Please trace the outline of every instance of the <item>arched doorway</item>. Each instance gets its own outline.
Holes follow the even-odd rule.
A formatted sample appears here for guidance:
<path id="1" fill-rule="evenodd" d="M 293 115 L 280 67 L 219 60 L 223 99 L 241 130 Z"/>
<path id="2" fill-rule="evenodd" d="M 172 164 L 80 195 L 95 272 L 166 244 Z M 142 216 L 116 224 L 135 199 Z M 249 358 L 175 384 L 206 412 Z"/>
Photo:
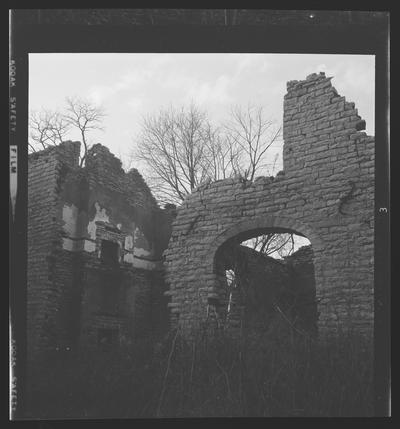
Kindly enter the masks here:
<path id="1" fill-rule="evenodd" d="M 273 332 L 276 325 L 286 324 L 297 332 L 309 336 L 314 336 L 317 332 L 318 311 L 317 306 L 317 289 L 322 283 L 317 281 L 321 278 L 321 269 L 318 265 L 318 255 L 323 248 L 323 243 L 310 227 L 287 218 L 276 218 L 268 216 L 239 223 L 219 234 L 212 244 L 213 250 L 208 253 L 209 264 L 214 280 L 214 286 L 208 295 L 208 304 L 214 307 L 218 319 L 218 326 L 223 328 L 229 335 L 262 335 Z M 267 238 L 267 242 L 263 242 L 261 238 Z"/>
<path id="2" fill-rule="evenodd" d="M 243 232 L 225 241 L 217 250 L 215 254 L 214 268 L 217 279 L 217 287 L 215 303 L 221 324 L 228 335 L 241 336 L 271 336 L 283 326 L 305 335 L 315 335 L 317 330 L 317 309 L 313 251 L 311 243 L 307 238 L 290 229 L 268 227 Z"/>

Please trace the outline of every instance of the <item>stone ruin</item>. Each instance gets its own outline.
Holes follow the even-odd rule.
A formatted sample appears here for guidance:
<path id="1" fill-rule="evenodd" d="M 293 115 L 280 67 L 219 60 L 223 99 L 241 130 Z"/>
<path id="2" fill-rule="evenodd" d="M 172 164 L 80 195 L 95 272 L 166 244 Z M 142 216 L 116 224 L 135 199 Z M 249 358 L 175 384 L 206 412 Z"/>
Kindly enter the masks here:
<path id="1" fill-rule="evenodd" d="M 224 299 L 216 304 L 220 306 L 219 312 L 222 316 L 222 326 L 227 334 L 235 338 L 248 337 L 254 334 L 258 338 L 269 334 L 273 336 L 277 326 L 283 314 L 297 330 L 301 330 L 307 335 L 315 335 L 317 330 L 317 308 L 315 298 L 315 284 L 313 264 L 313 252 L 311 246 L 304 246 L 282 259 L 277 259 L 243 245 L 232 245 L 228 242 L 225 246 L 220 247 L 216 258 L 217 264 L 216 270 L 221 274 L 219 280 L 222 284 L 226 283 Z M 224 275 L 228 269 L 231 274 Z M 289 322 L 284 320 L 285 325 Z"/>
<path id="2" fill-rule="evenodd" d="M 39 353 L 90 347 L 115 347 L 136 338 L 161 335 L 176 326 L 188 337 L 206 324 L 234 328 L 244 323 L 248 329 L 266 321 L 270 300 L 297 288 L 308 297 L 308 310 L 304 310 L 304 303 L 296 308 L 308 328 L 317 329 L 320 337 L 350 330 L 372 336 L 374 313 L 373 283 L 374 279 L 374 138 L 361 131 L 366 127 L 353 104 L 338 95 L 329 78 L 322 73 L 308 76 L 306 80 L 288 82 L 284 105 L 283 138 L 283 170 L 275 177 L 259 177 L 252 182 L 237 178 L 205 184 L 190 194 L 178 209 L 170 205 L 163 209 L 159 207 L 150 190 L 136 169 L 124 173 L 119 160 L 100 144 L 91 147 L 84 167 L 79 167 L 80 142 L 67 142 L 30 155 L 28 178 L 28 286 L 27 294 L 28 355 L 31 359 Z M 312 246 L 300 250 L 281 263 L 240 245 L 244 240 L 269 232 L 292 232 L 308 238 Z M 253 298 L 242 299 L 239 292 L 228 294 L 226 270 L 233 268 L 243 290 L 252 284 Z M 253 311 L 239 313 L 239 309 L 253 306 Z M 237 268 L 238 260 L 247 262 Z"/>
<path id="3" fill-rule="evenodd" d="M 371 336 L 373 332 L 374 302 L 374 138 L 363 132 L 365 121 L 360 118 L 354 104 L 345 100 L 332 86 L 330 78 L 321 73 L 309 75 L 305 81 L 288 81 L 284 104 L 283 133 L 283 170 L 274 177 L 260 177 L 251 182 L 238 178 L 218 181 L 204 185 L 188 196 L 180 208 L 174 221 L 165 263 L 172 322 L 188 335 L 202 328 L 210 313 L 214 315 L 216 325 L 223 325 L 226 317 L 226 279 L 218 261 L 218 250 L 223 246 L 237 245 L 250 238 L 269 232 L 292 232 L 308 238 L 312 244 L 316 300 L 318 304 L 318 333 L 323 336 L 352 331 Z"/>
<path id="4" fill-rule="evenodd" d="M 79 167 L 80 142 L 66 142 L 29 156 L 28 193 L 28 354 L 33 357 L 37 353 L 58 350 L 74 350 L 89 347 L 114 347 L 133 338 L 153 335 L 165 326 L 168 320 L 163 275 L 162 253 L 168 242 L 174 209 L 160 209 L 150 190 L 136 169 L 124 173 L 120 161 L 104 146 L 97 144 L 89 150 L 84 168 Z"/>

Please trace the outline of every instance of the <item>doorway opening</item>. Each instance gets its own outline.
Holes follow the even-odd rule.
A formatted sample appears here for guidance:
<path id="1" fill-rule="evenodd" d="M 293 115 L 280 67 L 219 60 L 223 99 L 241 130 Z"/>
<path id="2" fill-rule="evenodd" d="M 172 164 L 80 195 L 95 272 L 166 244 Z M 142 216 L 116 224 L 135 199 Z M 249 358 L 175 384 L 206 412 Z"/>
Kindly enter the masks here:
<path id="1" fill-rule="evenodd" d="M 317 310 L 312 243 L 303 235 L 293 230 L 280 228 L 265 228 L 243 232 L 223 243 L 217 250 L 215 263 L 218 280 L 218 313 L 227 332 L 237 335 L 271 334 L 282 331 L 282 327 L 293 329 L 306 335 L 315 335 L 317 328 Z"/>

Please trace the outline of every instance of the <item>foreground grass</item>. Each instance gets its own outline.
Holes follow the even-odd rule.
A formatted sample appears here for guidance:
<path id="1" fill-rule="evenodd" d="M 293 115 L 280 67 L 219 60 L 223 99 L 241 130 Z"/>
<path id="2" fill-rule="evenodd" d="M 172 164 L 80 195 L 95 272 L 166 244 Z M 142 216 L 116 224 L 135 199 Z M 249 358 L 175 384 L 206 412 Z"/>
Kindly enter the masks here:
<path id="1" fill-rule="evenodd" d="M 310 416 L 373 416 L 372 365 L 372 346 L 365 339 L 349 335 L 337 337 L 328 342 L 316 342 L 306 337 L 289 332 L 269 338 L 257 338 L 234 341 L 222 335 L 212 340 L 200 339 L 190 343 L 184 341 L 178 332 L 172 332 L 164 342 L 141 341 L 117 352 L 86 353 L 80 356 L 65 356 L 51 362 L 29 378 L 27 418 L 63 419 L 68 418 L 133 418 L 156 417 L 240 417 L 252 416 L 271 417 Z"/>

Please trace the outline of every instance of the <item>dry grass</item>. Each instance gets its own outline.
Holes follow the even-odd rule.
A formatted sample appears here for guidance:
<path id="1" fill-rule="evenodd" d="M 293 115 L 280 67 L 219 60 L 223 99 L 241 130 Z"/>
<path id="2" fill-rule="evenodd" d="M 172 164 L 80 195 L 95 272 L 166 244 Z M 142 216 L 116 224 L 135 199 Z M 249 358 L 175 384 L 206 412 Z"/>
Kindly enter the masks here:
<path id="1" fill-rule="evenodd" d="M 213 339 L 187 342 L 175 331 L 162 344 L 149 341 L 138 342 L 129 348 L 114 352 L 88 353 L 78 357 L 64 356 L 40 371 L 41 376 L 32 376 L 29 388 L 28 418 L 132 418 L 155 417 L 241 417 L 258 416 L 270 417 L 311 416 L 373 416 L 373 404 L 372 345 L 362 338 L 350 335 L 338 337 L 328 342 L 316 342 L 288 330 L 263 339 L 257 338 L 235 341 L 223 335 Z"/>

